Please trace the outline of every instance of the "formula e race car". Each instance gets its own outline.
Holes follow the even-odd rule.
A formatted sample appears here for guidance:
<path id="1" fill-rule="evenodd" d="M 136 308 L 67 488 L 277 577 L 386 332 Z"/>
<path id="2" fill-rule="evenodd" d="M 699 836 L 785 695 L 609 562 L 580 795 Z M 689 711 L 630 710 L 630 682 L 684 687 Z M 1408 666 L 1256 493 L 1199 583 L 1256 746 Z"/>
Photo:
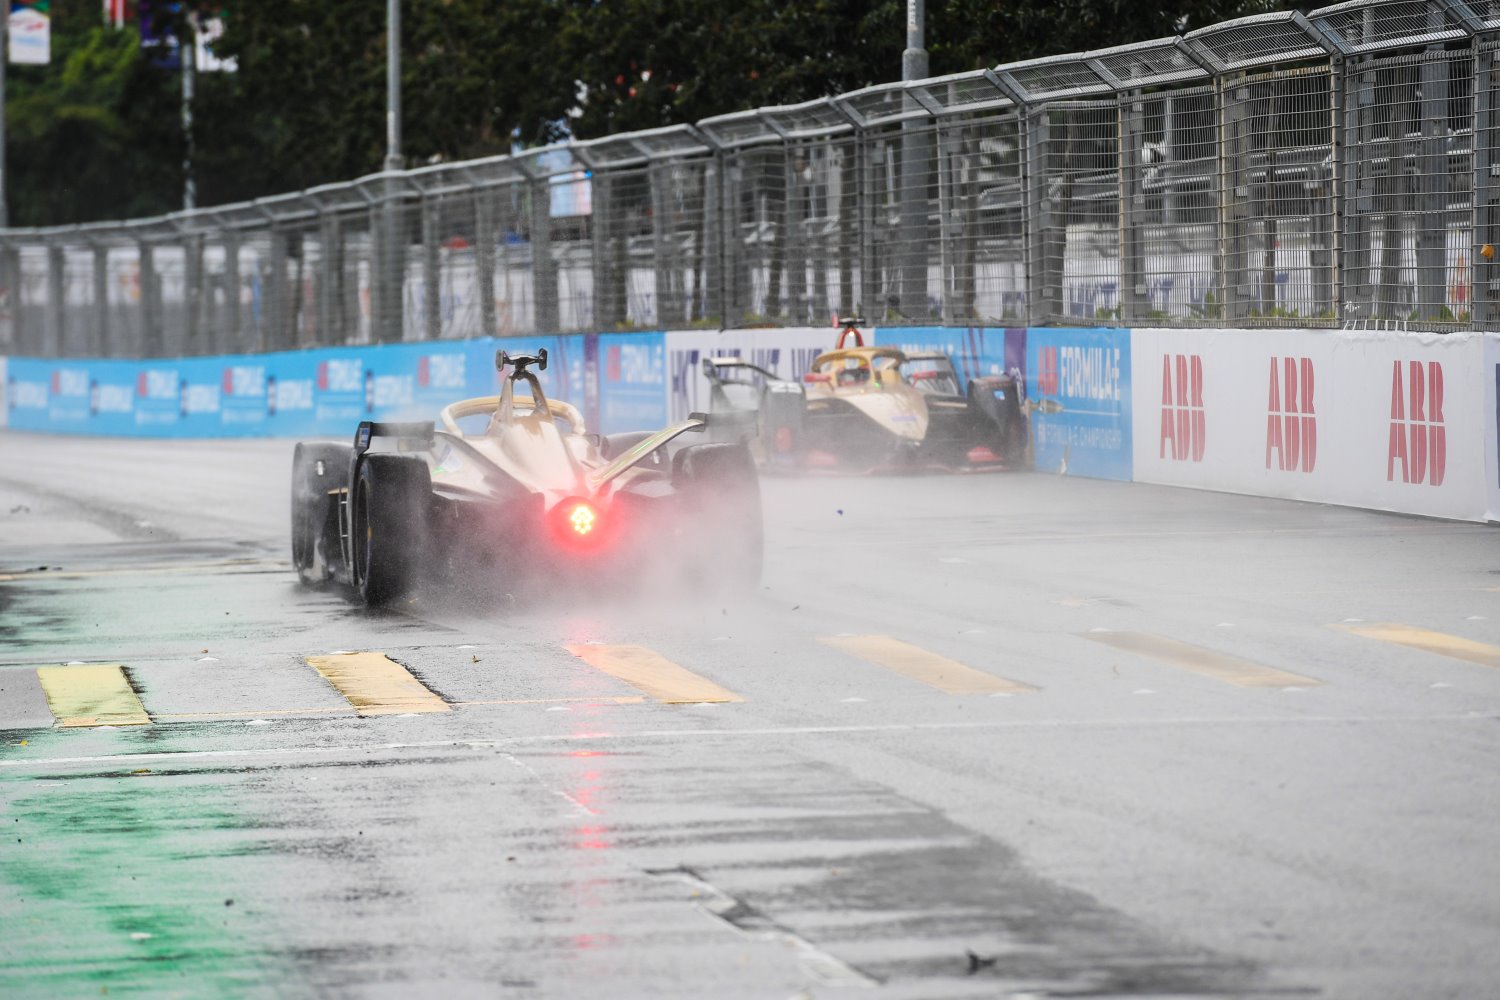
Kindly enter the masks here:
<path id="1" fill-rule="evenodd" d="M 865 346 L 858 319 L 844 319 L 835 350 L 820 354 L 800 382 L 790 381 L 736 357 L 705 358 L 701 367 L 710 384 L 711 413 L 753 414 L 757 452 L 767 467 L 794 470 L 892 471 L 930 469 L 965 471 L 1022 467 L 1025 462 L 1028 442 L 1027 419 L 1014 378 L 1003 374 L 971 378 L 963 391 L 950 357 L 940 352 L 905 353 L 892 347 Z"/>
<path id="2" fill-rule="evenodd" d="M 501 394 L 458 401 L 444 408 L 437 423 L 360 422 L 352 444 L 298 443 L 293 460 L 291 498 L 292 554 L 299 579 L 310 585 L 333 579 L 346 583 L 369 605 L 382 605 L 408 592 L 423 573 L 465 575 L 509 593 L 535 593 L 539 587 L 637 589 L 648 579 L 678 580 L 698 589 L 722 583 L 743 587 L 757 583 L 761 570 L 762 528 L 759 483 L 753 459 L 744 443 L 705 440 L 683 443 L 714 421 L 700 413 L 660 430 L 603 437 L 587 433 L 581 413 L 566 402 L 547 399 L 533 370 L 546 370 L 547 355 L 496 355 L 503 377 Z"/>

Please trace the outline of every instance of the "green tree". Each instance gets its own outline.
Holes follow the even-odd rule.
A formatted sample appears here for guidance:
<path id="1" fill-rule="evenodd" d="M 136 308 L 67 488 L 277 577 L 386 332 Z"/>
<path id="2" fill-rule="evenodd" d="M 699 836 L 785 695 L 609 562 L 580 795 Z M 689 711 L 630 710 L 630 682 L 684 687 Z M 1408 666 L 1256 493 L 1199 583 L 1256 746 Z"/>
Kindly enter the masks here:
<path id="1" fill-rule="evenodd" d="M 180 206 L 182 144 L 172 86 L 142 60 L 135 33 L 104 29 L 92 5 L 87 18 L 77 5 L 53 4 L 52 60 L 48 65 L 9 67 L 6 107 L 7 143 L 7 191 L 12 226 L 40 226 L 158 214 Z"/>

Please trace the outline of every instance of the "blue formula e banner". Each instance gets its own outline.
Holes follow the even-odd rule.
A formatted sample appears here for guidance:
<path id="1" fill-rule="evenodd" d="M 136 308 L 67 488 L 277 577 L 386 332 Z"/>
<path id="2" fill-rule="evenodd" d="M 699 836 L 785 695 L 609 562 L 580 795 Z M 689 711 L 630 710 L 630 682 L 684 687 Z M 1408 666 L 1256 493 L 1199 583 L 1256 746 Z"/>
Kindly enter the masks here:
<path id="1" fill-rule="evenodd" d="M 5 421 L 11 428 L 67 433 L 162 437 L 345 436 L 361 420 L 434 420 L 443 406 L 461 398 L 498 394 L 502 379 L 495 365 L 496 350 L 532 354 L 545 347 L 549 367 L 538 375 L 547 395 L 571 402 L 583 412 L 589 428 L 607 433 L 660 427 L 665 421 L 666 397 L 662 334 L 635 334 L 621 340 L 618 354 L 608 348 L 618 338 L 576 335 L 358 346 L 268 354 L 135 361 L 8 358 L 3 370 Z M 600 407 L 601 375 L 619 406 Z M 599 355 L 616 365 L 601 374 Z"/>
<path id="2" fill-rule="evenodd" d="M 1031 416 L 1034 467 L 1038 471 L 1129 481 L 1133 476 L 1130 330 L 1120 329 L 1029 328 L 1026 338 L 1026 370 L 1028 406 Z"/>

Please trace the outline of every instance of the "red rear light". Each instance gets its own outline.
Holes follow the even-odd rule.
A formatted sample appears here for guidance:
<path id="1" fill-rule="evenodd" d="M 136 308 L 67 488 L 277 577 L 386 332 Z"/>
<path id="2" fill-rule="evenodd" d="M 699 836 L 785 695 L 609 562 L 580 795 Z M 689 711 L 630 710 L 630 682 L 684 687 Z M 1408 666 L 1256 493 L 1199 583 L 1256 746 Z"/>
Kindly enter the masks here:
<path id="1" fill-rule="evenodd" d="M 587 536 L 594 531 L 598 517 L 592 506 L 585 502 L 580 501 L 573 504 L 566 515 L 566 520 L 573 533 L 579 536 Z"/>
<path id="2" fill-rule="evenodd" d="M 604 543 L 606 520 L 600 507 L 590 500 L 574 497 L 563 501 L 552 509 L 548 518 L 551 532 L 557 544 L 572 548 L 592 548 Z"/>
<path id="3" fill-rule="evenodd" d="M 818 373 L 806 373 L 803 377 L 803 381 L 808 384 L 823 383 L 830 383 L 832 380 L 830 375 Z"/>

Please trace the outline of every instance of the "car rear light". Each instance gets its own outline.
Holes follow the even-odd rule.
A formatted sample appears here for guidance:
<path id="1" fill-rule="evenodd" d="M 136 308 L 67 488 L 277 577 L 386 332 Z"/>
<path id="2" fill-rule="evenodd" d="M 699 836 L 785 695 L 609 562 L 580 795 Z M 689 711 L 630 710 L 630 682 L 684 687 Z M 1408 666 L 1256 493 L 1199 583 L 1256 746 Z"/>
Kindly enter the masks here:
<path id="1" fill-rule="evenodd" d="M 969 463 L 975 465 L 997 463 L 1001 462 L 1002 458 L 986 446 L 980 445 L 969 449 L 966 456 Z"/>
<path id="2" fill-rule="evenodd" d="M 594 531 L 598 517 L 592 506 L 585 502 L 579 501 L 572 506 L 567 516 L 568 523 L 574 533 L 579 536 L 586 536 Z"/>
<path id="3" fill-rule="evenodd" d="M 776 428 L 775 437 L 775 451 L 779 454 L 787 454 L 794 450 L 794 440 L 791 428 L 784 426 Z"/>
<path id="4" fill-rule="evenodd" d="M 803 377 L 803 381 L 808 384 L 825 383 L 830 383 L 832 380 L 830 375 L 818 373 L 806 373 Z"/>
<path id="5" fill-rule="evenodd" d="M 553 535 L 559 544 L 572 547 L 592 547 L 601 543 L 605 533 L 606 521 L 600 508 L 592 501 L 582 498 L 569 498 L 553 508 L 549 518 Z"/>

